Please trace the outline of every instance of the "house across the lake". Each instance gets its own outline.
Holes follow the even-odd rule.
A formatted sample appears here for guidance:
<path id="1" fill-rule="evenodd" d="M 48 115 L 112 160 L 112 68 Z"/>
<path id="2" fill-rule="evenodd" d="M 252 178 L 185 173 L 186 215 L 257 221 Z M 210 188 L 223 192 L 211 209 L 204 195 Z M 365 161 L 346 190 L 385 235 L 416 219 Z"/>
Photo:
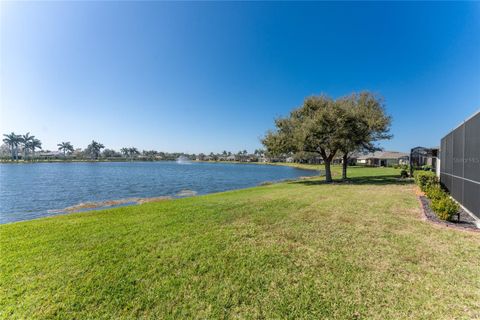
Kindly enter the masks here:
<path id="1" fill-rule="evenodd" d="M 37 158 L 44 159 L 51 159 L 60 158 L 64 156 L 63 152 L 57 151 L 41 151 L 36 154 Z"/>
<path id="2" fill-rule="evenodd" d="M 407 165 L 409 162 L 409 154 L 405 153 L 393 151 L 378 151 L 359 156 L 357 159 L 357 164 L 361 164 L 369 166 L 384 166 L 403 165 Z"/>

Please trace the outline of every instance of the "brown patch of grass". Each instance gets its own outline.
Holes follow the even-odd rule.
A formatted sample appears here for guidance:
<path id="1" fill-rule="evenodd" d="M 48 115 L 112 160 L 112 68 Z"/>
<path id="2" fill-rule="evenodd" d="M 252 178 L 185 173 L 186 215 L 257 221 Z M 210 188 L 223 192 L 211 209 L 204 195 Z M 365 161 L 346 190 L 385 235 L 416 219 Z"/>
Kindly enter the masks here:
<path id="1" fill-rule="evenodd" d="M 136 202 L 139 204 L 147 203 L 158 202 L 174 199 L 172 197 L 168 196 L 161 196 L 159 197 L 143 198 L 139 198 Z"/>
<path id="2" fill-rule="evenodd" d="M 172 197 L 168 196 L 159 196 L 161 197 L 139 198 L 129 198 L 114 200 L 110 200 L 95 202 L 90 202 L 82 203 L 62 209 L 61 212 L 71 213 L 83 210 L 101 208 L 115 206 L 126 204 L 140 204 L 163 201 L 173 199 Z"/>

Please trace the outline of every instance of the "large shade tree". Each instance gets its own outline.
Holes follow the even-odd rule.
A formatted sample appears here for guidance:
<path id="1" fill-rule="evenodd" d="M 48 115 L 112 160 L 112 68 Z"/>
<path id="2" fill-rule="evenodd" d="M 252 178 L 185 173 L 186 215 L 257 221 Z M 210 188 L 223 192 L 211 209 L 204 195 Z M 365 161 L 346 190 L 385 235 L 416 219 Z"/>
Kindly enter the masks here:
<path id="1" fill-rule="evenodd" d="M 302 106 L 292 111 L 288 117 L 284 118 L 280 118 L 275 121 L 276 130 L 268 132 L 262 141 L 270 154 L 275 155 L 300 152 L 300 151 L 320 154 L 325 164 L 325 173 L 327 182 L 332 182 L 331 167 L 331 163 L 339 148 L 338 129 L 341 124 L 343 109 L 338 106 L 334 100 L 324 95 L 305 98 Z"/>
<path id="2" fill-rule="evenodd" d="M 276 155 L 280 154 L 304 152 L 319 154 L 322 158 L 325 165 L 325 174 L 327 183 L 332 181 L 331 164 L 335 156 L 340 152 L 344 158 L 344 178 L 346 178 L 346 168 L 349 155 L 359 149 L 370 149 L 374 147 L 373 142 L 387 137 L 386 133 L 390 124 L 390 118 L 385 115 L 382 102 L 369 92 L 365 92 L 336 100 L 324 95 L 308 97 L 304 101 L 303 105 L 291 112 L 288 117 L 280 118 L 275 121 L 276 129 L 268 132 L 262 141 L 270 154 Z"/>
<path id="3" fill-rule="evenodd" d="M 347 168 L 350 157 L 355 152 L 372 152 L 381 149 L 375 144 L 377 141 L 391 139 L 393 135 L 389 134 L 391 122 L 391 117 L 386 114 L 383 102 L 381 98 L 369 92 L 360 92 L 341 98 L 336 101 L 339 107 L 343 109 L 341 123 L 339 127 L 339 148 L 342 158 L 342 179 L 347 179 Z"/>

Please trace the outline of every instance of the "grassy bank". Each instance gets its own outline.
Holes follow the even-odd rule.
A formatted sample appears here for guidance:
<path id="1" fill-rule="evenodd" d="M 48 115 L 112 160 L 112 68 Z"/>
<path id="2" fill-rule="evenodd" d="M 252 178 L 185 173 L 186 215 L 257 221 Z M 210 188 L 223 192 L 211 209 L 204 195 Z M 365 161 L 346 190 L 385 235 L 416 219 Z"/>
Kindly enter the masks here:
<path id="1" fill-rule="evenodd" d="M 349 173 L 355 179 L 350 183 L 325 185 L 320 177 L 223 193 L 100 211 L 66 215 L 0 226 L 0 318 L 77 318 L 111 319 L 116 318 L 222 318 L 437 319 L 470 319 L 480 317 L 480 238 L 478 234 L 440 228 L 421 220 L 419 208 L 412 183 L 397 181 L 398 169 L 352 168 Z"/>

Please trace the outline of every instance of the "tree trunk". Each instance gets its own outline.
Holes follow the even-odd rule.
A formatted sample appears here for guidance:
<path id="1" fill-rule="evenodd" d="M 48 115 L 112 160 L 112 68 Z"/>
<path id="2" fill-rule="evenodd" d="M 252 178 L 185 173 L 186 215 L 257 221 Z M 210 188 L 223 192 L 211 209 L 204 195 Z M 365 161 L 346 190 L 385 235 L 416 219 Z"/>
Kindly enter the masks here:
<path id="1" fill-rule="evenodd" d="M 322 156 L 325 166 L 325 172 L 326 182 L 329 183 L 333 182 L 331 171 L 331 162 L 333 159 L 336 153 L 336 150 L 332 151 L 328 156 L 325 150 L 321 148 L 320 151 L 320 155 Z"/>
<path id="2" fill-rule="evenodd" d="M 347 180 L 347 176 L 348 158 L 348 154 L 346 153 L 344 153 L 342 159 L 342 180 Z"/>
<path id="3" fill-rule="evenodd" d="M 329 158 L 325 158 L 324 160 L 325 164 L 325 173 L 326 181 L 327 183 L 331 183 L 333 180 L 332 181 L 331 168 L 331 160 Z"/>

